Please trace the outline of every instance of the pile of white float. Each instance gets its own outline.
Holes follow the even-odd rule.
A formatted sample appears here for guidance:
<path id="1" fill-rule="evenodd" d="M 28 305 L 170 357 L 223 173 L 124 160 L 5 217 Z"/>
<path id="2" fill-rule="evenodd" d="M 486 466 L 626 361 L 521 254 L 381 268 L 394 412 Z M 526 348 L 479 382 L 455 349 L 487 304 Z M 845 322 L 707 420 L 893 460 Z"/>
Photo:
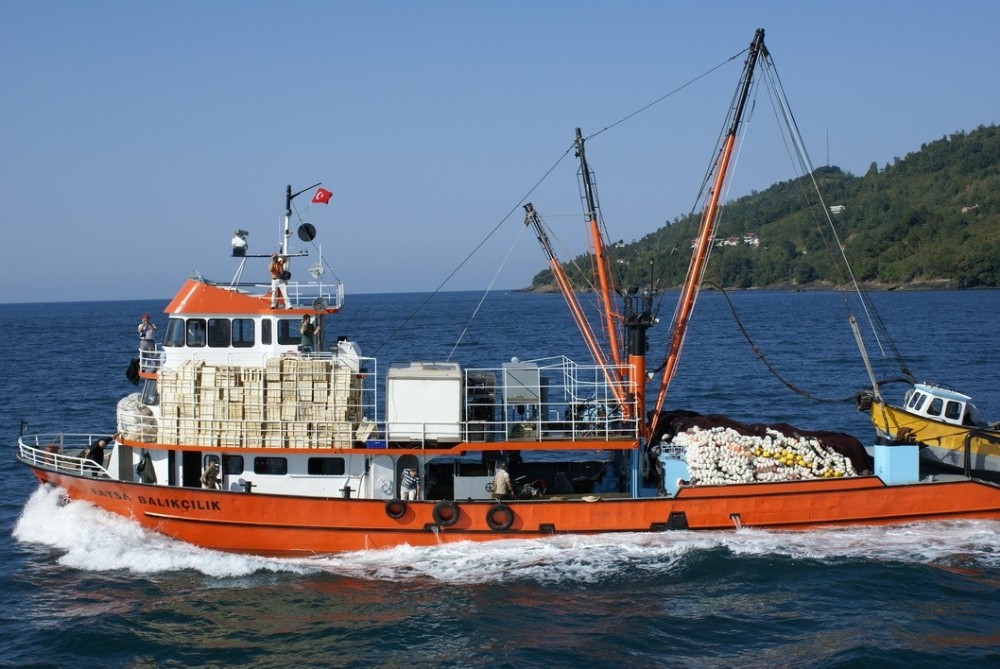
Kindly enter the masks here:
<path id="1" fill-rule="evenodd" d="M 672 443 L 676 446 L 684 447 L 691 485 L 712 485 L 740 483 L 795 480 L 855 476 L 856 471 L 848 458 L 821 444 L 818 440 L 799 437 L 789 437 L 768 428 L 764 437 L 743 435 L 730 428 L 717 427 L 705 430 L 695 427 L 674 436 Z"/>

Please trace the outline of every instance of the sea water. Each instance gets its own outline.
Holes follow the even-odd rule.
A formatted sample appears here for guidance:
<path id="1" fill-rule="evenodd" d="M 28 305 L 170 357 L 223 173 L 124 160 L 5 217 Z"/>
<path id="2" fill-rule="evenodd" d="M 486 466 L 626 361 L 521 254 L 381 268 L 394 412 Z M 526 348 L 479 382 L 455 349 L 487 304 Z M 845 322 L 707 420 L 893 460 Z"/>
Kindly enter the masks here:
<path id="1" fill-rule="evenodd" d="M 165 301 L 0 305 L 0 426 L 9 450 L 0 465 L 6 492 L 1 501 L 0 664 L 13 666 L 506 667 L 750 667 L 999 666 L 1000 522 L 954 521 L 889 528 L 853 528 L 802 532 L 738 531 L 697 533 L 625 534 L 439 545 L 291 559 L 271 559 L 215 553 L 168 539 L 83 503 L 64 504 L 58 492 L 39 487 L 28 470 L 14 461 L 16 434 L 44 432 L 110 431 L 118 398 L 134 390 L 125 378 L 140 313 L 151 313 L 163 331 Z M 840 293 L 748 291 L 730 296 L 742 322 L 767 361 L 791 386 L 832 403 L 810 400 L 775 379 L 741 334 L 726 302 L 719 293 L 706 293 L 699 302 L 666 407 L 725 414 L 747 422 L 787 422 L 808 429 L 835 429 L 869 439 L 873 429 L 850 399 L 869 382 L 846 321 L 845 298 Z M 454 360 L 471 367 L 564 354 L 586 363 L 586 349 L 559 295 L 447 293 L 354 296 L 327 325 L 329 336 L 346 335 L 379 360 L 379 369 L 407 360 Z M 985 419 L 1000 420 L 996 351 L 1000 323 L 994 291 L 878 293 L 871 296 L 906 362 L 918 379 L 942 382 L 973 396 Z M 660 364 L 675 295 L 667 294 L 650 337 L 649 364 Z M 869 340 L 878 378 L 899 375 L 878 350 L 890 342 Z M 904 386 L 888 386 L 886 395 L 902 394 Z"/>

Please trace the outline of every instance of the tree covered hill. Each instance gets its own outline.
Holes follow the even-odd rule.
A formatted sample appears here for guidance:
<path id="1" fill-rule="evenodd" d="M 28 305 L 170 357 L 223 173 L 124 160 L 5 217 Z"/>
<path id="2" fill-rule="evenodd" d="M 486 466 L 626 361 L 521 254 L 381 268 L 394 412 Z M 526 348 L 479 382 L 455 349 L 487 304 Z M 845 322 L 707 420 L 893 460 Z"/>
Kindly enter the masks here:
<path id="1" fill-rule="evenodd" d="M 820 203 L 808 177 L 782 182 L 724 205 L 706 278 L 729 288 L 774 287 L 809 287 L 847 284 L 849 279 L 821 207 L 830 209 L 837 235 L 856 279 L 869 287 L 935 286 L 968 288 L 1000 286 L 1000 127 L 980 127 L 971 133 L 959 132 L 922 146 L 920 150 L 879 168 L 874 162 L 862 178 L 833 167 L 818 168 L 813 174 L 823 198 Z M 618 286 L 653 286 L 658 289 L 674 288 L 684 280 L 698 223 L 698 216 L 683 216 L 639 240 L 608 249 Z M 589 290 L 591 259 L 584 255 L 565 265 L 575 288 Z M 553 290 L 555 285 L 550 269 L 535 275 L 531 290 Z"/>

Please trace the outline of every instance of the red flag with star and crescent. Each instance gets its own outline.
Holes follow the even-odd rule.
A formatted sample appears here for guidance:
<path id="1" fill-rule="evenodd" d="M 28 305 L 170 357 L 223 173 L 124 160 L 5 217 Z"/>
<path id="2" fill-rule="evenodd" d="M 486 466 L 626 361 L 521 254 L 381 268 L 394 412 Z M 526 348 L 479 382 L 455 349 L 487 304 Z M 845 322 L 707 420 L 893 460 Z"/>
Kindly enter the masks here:
<path id="1" fill-rule="evenodd" d="M 323 188 L 318 188 L 312 200 L 313 203 L 327 204 L 332 196 L 332 192 Z"/>

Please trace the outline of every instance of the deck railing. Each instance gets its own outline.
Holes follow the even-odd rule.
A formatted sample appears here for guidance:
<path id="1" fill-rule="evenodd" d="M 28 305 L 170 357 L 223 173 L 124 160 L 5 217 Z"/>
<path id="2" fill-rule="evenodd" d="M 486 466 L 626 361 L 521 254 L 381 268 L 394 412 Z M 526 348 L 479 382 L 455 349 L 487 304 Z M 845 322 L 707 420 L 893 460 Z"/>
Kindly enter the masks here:
<path id="1" fill-rule="evenodd" d="M 48 435 L 23 435 L 18 439 L 19 457 L 23 462 L 31 465 L 71 474 L 96 477 L 111 477 L 110 473 L 104 466 L 82 456 L 83 451 L 99 440 L 107 440 L 107 434 L 52 434 Z M 105 461 L 110 453 L 110 443 L 105 452 Z"/>
<path id="2" fill-rule="evenodd" d="M 298 308 L 320 308 L 317 303 L 318 299 L 323 301 L 322 309 L 338 309 L 343 306 L 344 296 L 344 286 L 341 282 L 333 283 L 309 282 L 288 281 L 285 285 L 285 291 L 292 306 Z M 272 289 L 270 282 L 265 283 L 252 282 L 241 282 L 229 284 L 229 288 L 263 297 Z"/>
<path id="3" fill-rule="evenodd" d="M 462 369 L 461 375 L 405 378 L 406 387 L 393 393 L 384 415 L 378 397 L 390 397 L 385 388 L 386 379 L 378 379 L 376 359 L 360 357 L 343 359 L 326 352 L 262 358 L 259 364 L 215 364 L 194 359 L 177 368 L 160 371 L 158 416 L 138 398 L 119 406 L 118 423 L 126 440 L 187 446 L 264 448 L 439 447 L 461 442 L 554 441 L 605 441 L 637 439 L 640 422 L 633 384 L 620 381 L 633 378 L 630 367 L 581 366 L 564 357 L 506 364 L 499 367 Z"/>

